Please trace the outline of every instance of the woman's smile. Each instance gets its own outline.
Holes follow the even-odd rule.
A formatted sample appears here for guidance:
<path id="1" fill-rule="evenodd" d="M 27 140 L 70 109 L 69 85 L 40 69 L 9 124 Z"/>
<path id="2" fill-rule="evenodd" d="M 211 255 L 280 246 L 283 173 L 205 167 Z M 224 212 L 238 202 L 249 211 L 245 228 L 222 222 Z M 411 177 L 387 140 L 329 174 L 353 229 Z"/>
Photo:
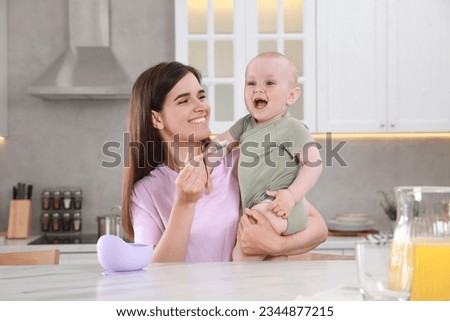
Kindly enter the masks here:
<path id="1" fill-rule="evenodd" d="M 190 123 L 195 124 L 202 124 L 206 123 L 207 125 L 207 121 L 206 117 L 202 116 L 203 117 L 196 118 L 192 120 L 189 121 Z"/>

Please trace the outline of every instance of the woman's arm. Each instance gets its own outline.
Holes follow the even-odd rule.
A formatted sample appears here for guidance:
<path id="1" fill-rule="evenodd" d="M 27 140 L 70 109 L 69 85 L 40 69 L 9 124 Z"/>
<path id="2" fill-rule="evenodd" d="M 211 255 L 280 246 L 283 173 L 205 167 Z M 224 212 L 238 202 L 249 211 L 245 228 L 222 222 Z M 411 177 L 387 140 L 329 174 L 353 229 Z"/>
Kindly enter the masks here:
<path id="1" fill-rule="evenodd" d="M 285 236 L 281 236 L 277 234 L 265 216 L 257 211 L 248 209 L 246 210 L 246 214 L 243 215 L 239 224 L 237 240 L 246 255 L 267 255 L 271 256 L 290 255 L 295 255 L 304 253 L 312 250 L 327 239 L 328 231 L 326 224 L 319 212 L 304 198 L 305 205 L 308 207 L 308 224 L 306 229 L 291 235 Z"/>
<path id="2" fill-rule="evenodd" d="M 167 227 L 155 248 L 152 257 L 152 262 L 182 262 L 184 261 L 191 228 L 195 209 L 195 203 L 183 205 L 182 203 L 176 202 L 173 206 Z"/>
<path id="3" fill-rule="evenodd" d="M 152 262 L 181 262 L 185 261 L 185 256 L 190 234 L 197 201 L 202 197 L 207 180 L 207 175 L 205 166 L 202 159 L 202 155 L 198 155 L 194 158 L 195 162 L 189 163 L 182 170 L 176 180 L 176 196 L 167 226 L 162 236 L 154 250 L 152 258 Z"/>

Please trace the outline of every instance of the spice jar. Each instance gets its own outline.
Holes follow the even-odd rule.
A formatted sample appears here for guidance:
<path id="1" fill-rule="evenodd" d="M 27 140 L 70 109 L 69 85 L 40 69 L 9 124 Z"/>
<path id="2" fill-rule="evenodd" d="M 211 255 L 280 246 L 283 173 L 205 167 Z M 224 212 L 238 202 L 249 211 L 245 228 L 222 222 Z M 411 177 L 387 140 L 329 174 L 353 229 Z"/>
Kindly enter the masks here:
<path id="1" fill-rule="evenodd" d="M 41 205 L 42 210 L 49 210 L 51 206 L 51 196 L 50 191 L 46 190 L 45 190 L 42 192 Z"/>
<path id="2" fill-rule="evenodd" d="M 59 213 L 53 213 L 52 216 L 52 231 L 59 231 L 60 229 L 60 220 Z"/>
<path id="3" fill-rule="evenodd" d="M 69 210 L 71 207 L 72 200 L 71 196 L 71 192 L 69 191 L 65 191 L 63 195 L 64 195 L 63 200 L 63 207 L 65 210 Z"/>
<path id="4" fill-rule="evenodd" d="M 54 191 L 53 194 L 53 209 L 57 210 L 61 209 L 61 192 L 59 191 Z"/>
<path id="5" fill-rule="evenodd" d="M 78 210 L 82 208 L 82 191 L 80 190 L 76 190 L 75 192 L 74 190 L 73 207 L 74 209 Z"/>
<path id="6" fill-rule="evenodd" d="M 44 213 L 43 214 L 42 212 L 40 221 L 41 225 L 41 231 L 46 232 L 48 232 L 50 228 L 50 214 L 47 212 Z"/>
<path id="7" fill-rule="evenodd" d="M 79 212 L 75 212 L 77 213 L 73 213 L 72 224 L 72 230 L 75 231 L 81 231 L 82 222 L 81 213 Z"/>
<path id="8" fill-rule="evenodd" d="M 65 231 L 70 231 L 71 227 L 71 217 L 70 213 L 67 212 L 63 214 L 62 223 L 62 230 Z"/>

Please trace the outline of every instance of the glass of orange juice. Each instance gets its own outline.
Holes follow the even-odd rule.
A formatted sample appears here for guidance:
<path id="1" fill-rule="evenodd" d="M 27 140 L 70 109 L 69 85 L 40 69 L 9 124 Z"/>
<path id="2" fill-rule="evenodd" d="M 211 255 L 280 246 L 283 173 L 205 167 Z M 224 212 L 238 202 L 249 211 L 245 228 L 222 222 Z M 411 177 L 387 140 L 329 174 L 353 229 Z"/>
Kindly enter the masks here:
<path id="1" fill-rule="evenodd" d="M 389 267 L 389 289 L 398 291 L 408 287 L 411 288 L 411 300 L 450 300 L 450 212 L 449 208 L 450 200 L 450 187 L 426 186 L 414 186 L 410 187 L 399 187 L 395 188 L 397 203 L 398 220 L 392 243 Z"/>

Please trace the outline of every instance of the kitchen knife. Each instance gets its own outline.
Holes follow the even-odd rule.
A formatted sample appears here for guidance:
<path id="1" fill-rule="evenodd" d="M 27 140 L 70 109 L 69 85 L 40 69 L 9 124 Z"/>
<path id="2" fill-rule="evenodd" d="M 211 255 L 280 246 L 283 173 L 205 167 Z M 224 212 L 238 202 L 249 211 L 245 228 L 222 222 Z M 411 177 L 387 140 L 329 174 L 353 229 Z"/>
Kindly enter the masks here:
<path id="1" fill-rule="evenodd" d="M 25 184 L 23 183 L 18 183 L 18 194 L 17 199 L 20 199 L 21 200 L 25 198 Z"/>
<path id="2" fill-rule="evenodd" d="M 33 185 L 28 185 L 27 188 L 27 199 L 30 200 L 31 200 L 32 195 Z"/>
<path id="3" fill-rule="evenodd" d="M 18 196 L 18 190 L 16 186 L 13 186 L 13 200 L 16 200 Z"/>
<path id="4" fill-rule="evenodd" d="M 17 199 L 21 199 L 21 183 L 17 183 Z"/>

